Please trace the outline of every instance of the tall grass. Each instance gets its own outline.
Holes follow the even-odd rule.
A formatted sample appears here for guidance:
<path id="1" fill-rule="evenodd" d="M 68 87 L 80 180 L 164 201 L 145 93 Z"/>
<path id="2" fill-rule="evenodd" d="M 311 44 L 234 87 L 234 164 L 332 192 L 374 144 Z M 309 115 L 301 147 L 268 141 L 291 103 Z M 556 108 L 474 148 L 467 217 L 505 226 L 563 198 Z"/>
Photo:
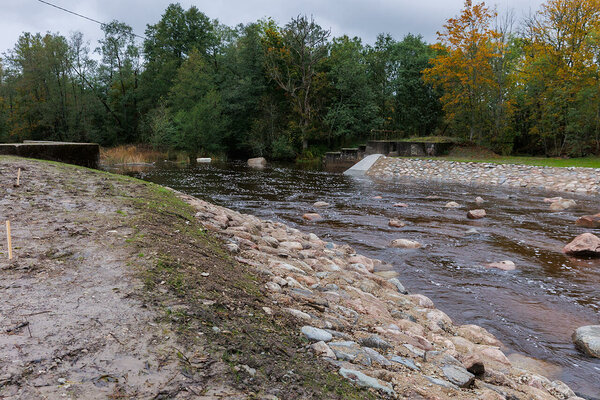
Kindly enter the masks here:
<path id="1" fill-rule="evenodd" d="M 105 165 L 151 163 L 157 161 L 167 159 L 167 153 L 162 152 L 152 149 L 151 147 L 138 145 L 123 145 L 111 148 L 101 148 L 100 153 L 101 163 Z"/>

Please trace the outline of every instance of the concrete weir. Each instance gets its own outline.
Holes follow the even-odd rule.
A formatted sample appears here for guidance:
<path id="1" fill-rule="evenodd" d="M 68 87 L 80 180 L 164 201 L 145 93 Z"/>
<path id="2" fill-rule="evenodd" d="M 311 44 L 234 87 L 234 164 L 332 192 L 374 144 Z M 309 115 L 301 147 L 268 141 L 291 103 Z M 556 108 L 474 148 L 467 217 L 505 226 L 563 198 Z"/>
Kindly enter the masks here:
<path id="1" fill-rule="evenodd" d="M 94 143 L 81 143 L 59 142 L 37 141 L 25 141 L 22 143 L 0 144 L 0 155 L 11 155 L 23 157 L 56 161 L 83 166 L 91 168 L 97 168 L 99 164 L 99 145 Z"/>
<path id="2" fill-rule="evenodd" d="M 381 154 L 373 154 L 364 158 L 353 166 L 344 172 L 344 175 L 357 176 L 364 176 L 366 173 L 380 157 L 385 157 Z"/>

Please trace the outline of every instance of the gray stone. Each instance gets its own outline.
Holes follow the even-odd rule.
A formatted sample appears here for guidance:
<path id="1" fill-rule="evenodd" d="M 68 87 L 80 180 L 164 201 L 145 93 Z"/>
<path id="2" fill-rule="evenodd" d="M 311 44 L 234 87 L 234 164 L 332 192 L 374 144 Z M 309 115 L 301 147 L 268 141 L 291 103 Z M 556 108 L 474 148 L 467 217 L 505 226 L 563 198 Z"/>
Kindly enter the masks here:
<path id="1" fill-rule="evenodd" d="M 398 356 L 391 357 L 391 361 L 397 363 L 401 364 L 411 369 L 416 371 L 420 371 L 420 368 L 411 359 Z"/>
<path id="2" fill-rule="evenodd" d="M 423 246 L 419 243 L 419 242 L 406 239 L 396 239 L 391 242 L 390 246 L 395 248 L 416 249 L 417 249 Z"/>
<path id="3" fill-rule="evenodd" d="M 341 368 L 339 372 L 343 377 L 355 383 L 360 386 L 366 387 L 370 387 L 384 392 L 391 395 L 395 395 L 395 393 L 391 387 L 387 384 L 381 383 L 376 379 L 365 374 L 359 371 L 354 370 L 345 368 Z"/>
<path id="4" fill-rule="evenodd" d="M 327 344 L 323 341 L 318 341 L 320 342 L 313 343 L 311 346 L 316 355 L 335 359 L 335 354 Z"/>
<path id="5" fill-rule="evenodd" d="M 473 384 L 475 376 L 469 372 L 464 368 L 460 367 L 456 365 L 450 365 L 442 367 L 442 371 L 448 380 L 452 383 L 460 387 L 465 388 L 469 387 Z"/>
<path id="6" fill-rule="evenodd" d="M 600 325 L 591 325 L 589 326 L 584 326 L 577 329 L 573 334 L 572 338 L 576 346 L 592 357 L 600 358 Z"/>
<path id="7" fill-rule="evenodd" d="M 388 281 L 396 286 L 399 292 L 403 294 L 408 294 L 408 292 L 400 281 L 396 278 L 392 278 L 388 280 Z"/>
<path id="8" fill-rule="evenodd" d="M 410 344 L 406 343 L 402 345 L 409 350 L 412 353 L 418 356 L 423 357 L 425 356 L 425 351 Z"/>
<path id="9" fill-rule="evenodd" d="M 322 341 L 324 342 L 328 342 L 332 340 L 333 336 L 332 334 L 322 329 L 317 328 L 309 326 L 303 326 L 301 329 L 302 333 L 310 340 L 316 342 Z"/>
<path id="10" fill-rule="evenodd" d="M 391 362 L 377 351 L 373 349 L 368 347 L 364 347 L 362 350 L 368 355 L 372 362 L 378 363 L 379 364 L 383 366 L 387 366 L 391 365 Z"/>
<path id="11" fill-rule="evenodd" d="M 369 366 L 371 365 L 371 360 L 367 353 L 355 342 L 351 341 L 342 341 L 340 342 L 333 342 L 329 343 L 329 347 L 333 350 L 338 360 L 342 360 Z"/>
<path id="12" fill-rule="evenodd" d="M 427 378 L 430 382 L 439 386 L 446 387 L 446 388 L 459 389 L 459 387 L 447 381 L 426 375 L 425 378 Z"/>
<path id="13" fill-rule="evenodd" d="M 384 340 L 377 335 L 371 335 L 371 336 L 359 340 L 360 344 L 367 347 L 383 349 L 384 350 L 391 348 L 392 346 Z"/>

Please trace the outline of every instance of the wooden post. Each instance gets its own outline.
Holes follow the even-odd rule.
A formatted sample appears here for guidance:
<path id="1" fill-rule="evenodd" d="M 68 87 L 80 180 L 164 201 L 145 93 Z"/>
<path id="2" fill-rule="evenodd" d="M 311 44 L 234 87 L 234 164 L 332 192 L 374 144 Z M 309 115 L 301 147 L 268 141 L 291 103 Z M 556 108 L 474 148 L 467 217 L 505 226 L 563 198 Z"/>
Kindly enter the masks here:
<path id="1" fill-rule="evenodd" d="M 8 246 L 8 250 L 9 260 L 12 260 L 13 256 L 12 255 L 12 248 L 11 233 L 10 220 L 7 220 L 6 222 L 7 242 Z"/>
<path id="2" fill-rule="evenodd" d="M 16 186 L 20 186 L 20 182 L 21 168 L 19 168 L 18 171 L 17 177 L 17 181 Z"/>

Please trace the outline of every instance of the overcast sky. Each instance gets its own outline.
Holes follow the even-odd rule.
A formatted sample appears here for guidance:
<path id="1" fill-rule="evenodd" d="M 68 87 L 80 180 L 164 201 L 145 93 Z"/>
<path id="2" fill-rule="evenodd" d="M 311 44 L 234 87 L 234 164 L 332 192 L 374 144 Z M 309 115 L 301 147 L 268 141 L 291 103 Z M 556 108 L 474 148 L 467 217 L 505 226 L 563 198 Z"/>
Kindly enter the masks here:
<path id="1" fill-rule="evenodd" d="M 437 32 L 448 18 L 458 15 L 465 0 L 209 0 L 180 0 L 180 4 L 185 8 L 194 5 L 208 16 L 230 26 L 255 21 L 264 17 L 273 17 L 281 26 L 299 14 L 313 15 L 318 23 L 324 28 L 331 29 L 332 35 L 337 36 L 344 34 L 361 37 L 365 43 L 372 43 L 379 32 L 389 33 L 398 40 L 408 33 L 421 34 L 429 42 L 435 41 Z M 94 49 L 102 33 L 99 25 L 51 7 L 36 0 L 0 0 L 0 53 L 12 48 L 21 32 L 58 32 L 67 36 L 74 31 L 81 31 Z M 137 34 L 143 36 L 146 25 L 156 23 L 169 3 L 176 2 L 167 0 L 46 0 L 52 3 L 103 22 L 107 22 L 116 19 L 132 26 Z M 513 9 L 518 18 L 538 9 L 543 0 L 490 0 L 487 4 L 496 5 L 499 10 Z"/>

